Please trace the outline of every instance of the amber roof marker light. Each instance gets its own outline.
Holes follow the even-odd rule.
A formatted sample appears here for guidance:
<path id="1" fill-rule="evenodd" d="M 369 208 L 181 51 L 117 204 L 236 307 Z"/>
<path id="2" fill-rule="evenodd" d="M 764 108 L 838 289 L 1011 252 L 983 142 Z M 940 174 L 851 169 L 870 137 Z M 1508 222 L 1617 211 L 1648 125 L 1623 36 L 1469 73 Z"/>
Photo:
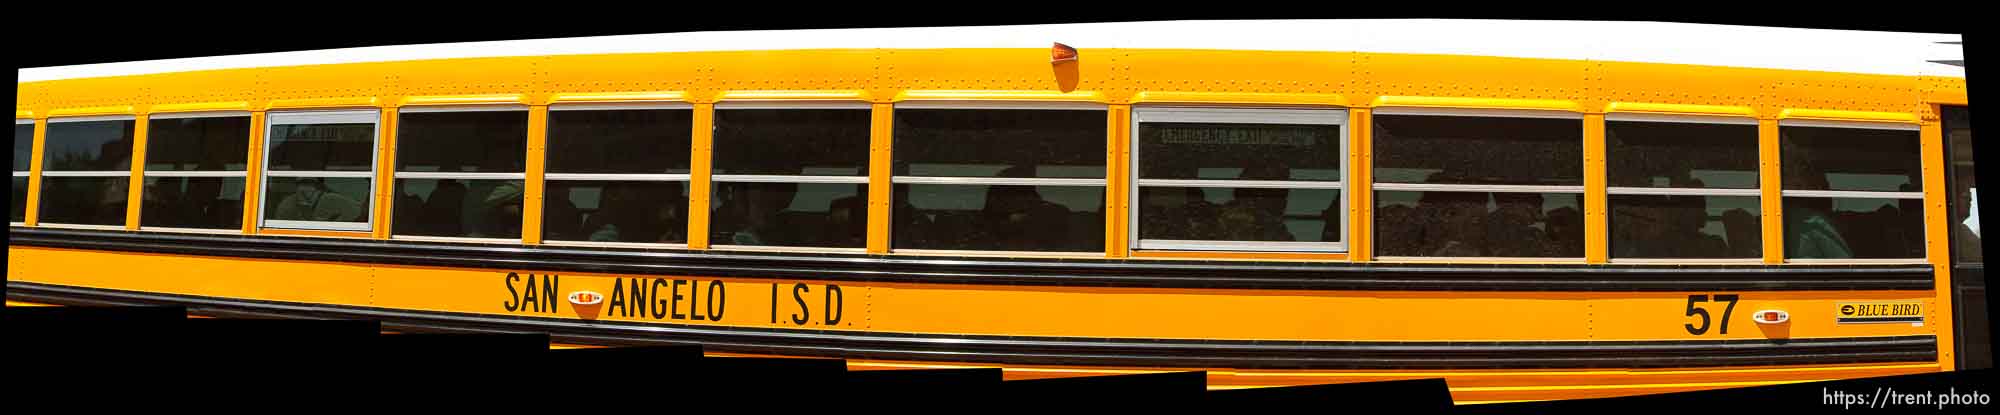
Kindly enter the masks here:
<path id="1" fill-rule="evenodd" d="M 1055 42 L 1052 47 L 1052 51 L 1051 64 L 1057 64 L 1067 62 L 1075 62 L 1078 58 L 1078 53 L 1076 49 L 1067 45 L 1063 44 L 1059 42 Z"/>

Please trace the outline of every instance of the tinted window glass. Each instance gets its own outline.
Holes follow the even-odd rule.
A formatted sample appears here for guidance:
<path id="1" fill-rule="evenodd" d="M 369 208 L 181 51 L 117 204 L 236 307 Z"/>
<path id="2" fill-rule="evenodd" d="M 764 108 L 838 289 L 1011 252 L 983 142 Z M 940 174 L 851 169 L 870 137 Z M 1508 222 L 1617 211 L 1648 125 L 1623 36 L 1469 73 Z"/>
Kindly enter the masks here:
<path id="1" fill-rule="evenodd" d="M 812 175 L 867 176 L 871 112 L 867 109 L 719 109 L 715 112 L 715 128 L 713 162 L 714 174 Z"/>
<path id="2" fill-rule="evenodd" d="M 1103 250 L 1103 224 L 1104 188 L 1100 186 L 1014 186 L 897 184 L 894 226 L 909 230 L 897 233 L 894 248 L 917 249 L 1089 252 Z"/>
<path id="3" fill-rule="evenodd" d="M 245 171 L 250 136 L 250 117 L 235 117 L 181 118 L 157 119 L 149 120 L 146 166 L 146 171 L 195 170 L 220 171 Z"/>
<path id="4" fill-rule="evenodd" d="M 14 150 L 12 162 L 13 171 L 30 171 L 31 167 L 34 124 L 16 124 L 14 130 Z"/>
<path id="5" fill-rule="evenodd" d="M 557 110 L 549 112 L 548 151 L 548 173 L 616 173 L 639 174 L 689 173 L 692 127 L 692 110 L 682 109 L 626 110 Z"/>
<path id="6" fill-rule="evenodd" d="M 865 246 L 866 220 L 866 184 L 740 183 L 718 182 L 713 184 L 710 244 L 721 245 L 802 246 L 859 248 Z"/>
<path id="7" fill-rule="evenodd" d="M 40 215 L 39 221 L 47 223 L 101 225 L 124 225 L 127 205 L 127 177 L 43 177 L 42 182 Z"/>
<path id="8" fill-rule="evenodd" d="M 392 233 L 400 235 L 487 238 L 518 238 L 520 234 L 524 181 L 518 180 L 409 179 L 397 179 Z"/>
<path id="9" fill-rule="evenodd" d="M 1579 193 L 1518 193 L 1378 191 L 1375 215 L 1377 252 L 1385 256 L 1478 257 L 1581 257 L 1584 243 L 1583 220 Z"/>
<path id="10" fill-rule="evenodd" d="M 1919 131 L 1900 130 L 1783 126 L 1781 155 L 1783 188 L 1797 190 L 1905 191 L 1910 192 L 1921 191 L 1919 175 L 1921 171 Z"/>
<path id="11" fill-rule="evenodd" d="M 1749 189 L 1758 187 L 1757 125 L 1610 121 L 1607 125 L 1607 170 L 1610 186 L 1621 187 L 1736 188 Z"/>
<path id="12" fill-rule="evenodd" d="M 244 179 L 239 177 L 232 178 L 216 177 L 147 177 L 144 183 L 141 217 L 141 226 L 160 227 L 216 229 L 240 229 L 242 220 Z"/>
<path id="13" fill-rule="evenodd" d="M 28 177 L 12 177 L 12 197 L 10 211 L 10 222 L 24 222 L 28 185 Z"/>
<path id="14" fill-rule="evenodd" d="M 1107 113 L 1099 110 L 899 109 L 895 111 L 894 156 L 899 166 L 907 166 L 908 176 L 982 177 L 1105 178 Z"/>
<path id="15" fill-rule="evenodd" d="M 553 181 L 549 181 L 543 224 L 545 239 L 577 241 L 652 243 L 685 243 L 687 230 L 688 182 Z"/>
<path id="16" fill-rule="evenodd" d="M 303 178 L 269 177 L 266 183 L 268 187 L 263 210 L 265 218 L 273 220 L 366 223 L 369 218 L 367 203 L 371 188 L 371 178 Z"/>
<path id="17" fill-rule="evenodd" d="M 355 123 L 351 124 L 303 124 L 271 125 L 268 142 L 269 169 L 276 171 L 371 171 L 375 141 L 375 125 L 371 123 Z"/>
<path id="18" fill-rule="evenodd" d="M 1140 188 L 1140 239 L 1305 242 L 1335 242 L 1342 241 L 1340 189 L 1221 188 L 1153 187 Z"/>
<path id="19" fill-rule="evenodd" d="M 1965 264 L 1984 263 L 1975 195 L 1977 186 L 1974 165 L 1974 147 L 1968 107 L 1945 106 L 1942 113 L 1944 134 L 1949 144 L 1952 177 L 1951 186 L 1953 191 L 1950 201 L 1952 214 L 1949 226 L 1952 230 L 1952 245 L 1958 262 Z"/>
<path id="20" fill-rule="evenodd" d="M 1519 118 L 1377 114 L 1373 118 L 1375 181 L 1385 183 L 1437 183 L 1539 185 L 1582 185 L 1582 124 L 1580 119 Z"/>
<path id="21" fill-rule="evenodd" d="M 1785 197 L 1783 201 L 1786 258 L 1924 258 L 1921 199 Z"/>
<path id="22" fill-rule="evenodd" d="M 1344 155 L 1339 146 L 1340 125 L 1227 124 L 1219 123 L 1176 123 L 1150 122 L 1139 126 L 1141 177 L 1149 179 L 1221 179 L 1341 181 L 1340 165 Z"/>
<path id="23" fill-rule="evenodd" d="M 67 122 L 51 122 L 47 124 L 44 154 L 44 169 L 48 171 L 117 171 L 130 169 L 130 157 L 133 147 L 134 121 L 129 120 L 113 121 Z"/>
<path id="24" fill-rule="evenodd" d="M 401 114 L 398 127 L 396 164 L 398 171 L 417 172 L 525 172 L 527 111 L 494 111 L 489 112 L 422 112 Z"/>
<path id="25" fill-rule="evenodd" d="M 1759 197 L 1753 196 L 1693 196 L 1611 195 L 1610 244 L 1612 258 L 1761 258 L 1761 234 Z"/>

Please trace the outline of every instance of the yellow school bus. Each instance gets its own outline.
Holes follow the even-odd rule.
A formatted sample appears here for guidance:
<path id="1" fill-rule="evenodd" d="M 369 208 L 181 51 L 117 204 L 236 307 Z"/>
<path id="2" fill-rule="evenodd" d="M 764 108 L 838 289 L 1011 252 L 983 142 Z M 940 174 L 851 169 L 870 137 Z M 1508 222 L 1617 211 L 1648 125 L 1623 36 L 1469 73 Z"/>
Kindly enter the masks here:
<path id="1" fill-rule="evenodd" d="M 563 345 L 699 344 L 710 354 L 845 358 L 852 370 L 999 366 L 1009 379 L 1203 370 L 1212 389 L 1445 377 L 1458 403 L 1604 397 L 1989 367 L 1965 75 L 1957 35 L 1628 22 L 1351 20 L 1345 21 L 1226 21 L 694 33 L 361 48 L 24 69 L 19 72 L 7 292 L 10 304 L 182 304 L 196 315 L 377 319 L 393 330 L 545 331 Z"/>

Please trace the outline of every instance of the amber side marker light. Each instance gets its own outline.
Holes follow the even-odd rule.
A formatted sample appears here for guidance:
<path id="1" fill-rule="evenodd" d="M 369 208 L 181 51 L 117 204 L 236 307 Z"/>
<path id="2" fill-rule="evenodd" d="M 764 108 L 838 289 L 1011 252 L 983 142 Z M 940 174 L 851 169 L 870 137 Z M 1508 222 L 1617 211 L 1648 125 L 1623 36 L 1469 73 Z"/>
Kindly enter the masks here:
<path id="1" fill-rule="evenodd" d="M 600 304 L 604 298 L 602 294 L 590 291 L 577 291 L 569 294 L 568 299 L 573 305 L 582 306 L 588 306 Z"/>
<path id="2" fill-rule="evenodd" d="M 1056 42 L 1052 48 L 1052 64 L 1066 62 L 1075 62 L 1078 58 L 1078 53 L 1075 48 Z"/>
<path id="3" fill-rule="evenodd" d="M 1778 324 L 1786 322 L 1790 319 L 1787 312 L 1780 310 L 1761 310 L 1753 314 L 1753 320 L 1760 324 Z"/>

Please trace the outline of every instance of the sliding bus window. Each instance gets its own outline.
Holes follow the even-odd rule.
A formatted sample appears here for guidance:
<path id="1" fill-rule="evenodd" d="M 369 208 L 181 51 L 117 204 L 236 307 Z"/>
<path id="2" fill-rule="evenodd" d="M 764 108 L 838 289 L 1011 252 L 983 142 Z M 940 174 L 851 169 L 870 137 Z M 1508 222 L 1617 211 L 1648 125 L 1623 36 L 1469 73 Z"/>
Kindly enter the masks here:
<path id="1" fill-rule="evenodd" d="M 465 238 L 514 240 L 520 239 L 525 188 L 525 167 L 528 115 L 526 106 L 466 108 L 440 107 L 406 107 L 398 114 L 393 213 L 391 235 L 398 236 Z"/>
<path id="2" fill-rule="evenodd" d="M 1582 258 L 1584 243 L 1582 200 L 1582 123 L 1580 114 L 1546 111 L 1505 111 L 1381 108 L 1373 113 L 1373 127 L 1376 253 L 1384 257 L 1497 257 Z"/>
<path id="3" fill-rule="evenodd" d="M 894 147 L 892 247 L 896 249 L 990 251 L 1102 252 L 1104 247 L 1107 111 L 1099 107 L 943 107 L 928 105 L 899 104 L 894 115 Z"/>
<path id="4" fill-rule="evenodd" d="M 1136 192 L 1139 208 L 1134 210 L 1135 249 L 1160 250 L 1305 251 L 1336 252 L 1345 251 L 1345 163 L 1347 159 L 1346 110 L 1170 108 L 1142 108 L 1134 111 Z"/>
<path id="5" fill-rule="evenodd" d="M 140 225 L 146 229 L 185 229 L 236 230 L 241 228 L 243 203 L 251 122 L 250 113 L 224 113 L 156 114 L 149 118 Z"/>
<path id="6" fill-rule="evenodd" d="M 614 106 L 580 105 L 559 105 L 550 107 L 547 140 L 546 195 L 543 212 L 543 238 L 548 241 L 685 245 L 687 240 L 689 175 L 692 133 L 692 106 L 685 104 L 646 104 Z"/>
<path id="7" fill-rule="evenodd" d="M 11 190 L 12 196 L 10 208 L 10 224 L 20 225 L 24 223 L 27 200 L 27 194 L 31 172 L 32 151 L 34 138 L 35 121 L 31 119 L 16 119 L 14 130 L 14 149 L 12 163 L 12 175 Z"/>
<path id="8" fill-rule="evenodd" d="M 1919 128 L 1913 124 L 1849 123 L 1786 120 L 1780 123 L 1785 257 L 1789 259 L 1919 259 L 1925 257 Z"/>
<path id="9" fill-rule="evenodd" d="M 135 118 L 131 116 L 49 118 L 45 135 L 39 223 L 53 226 L 71 226 L 113 228 L 122 228 L 125 223 L 134 139 Z"/>
<path id="10" fill-rule="evenodd" d="M 1614 259 L 1753 259 L 1762 257 L 1757 121 L 1751 118 L 1673 117 L 1642 114 L 1610 114 L 1606 123 L 1610 256 Z"/>
<path id="11" fill-rule="evenodd" d="M 721 103 L 715 107 L 709 237 L 712 246 L 779 246 L 859 249 L 866 246 L 868 159 L 871 128 L 871 109 L 866 103 L 797 103 L 793 104 Z"/>
<path id="12" fill-rule="evenodd" d="M 261 228 L 355 231 L 369 231 L 372 225 L 375 157 L 377 153 L 379 110 L 361 110 L 276 112 L 268 114 L 260 214 Z"/>

